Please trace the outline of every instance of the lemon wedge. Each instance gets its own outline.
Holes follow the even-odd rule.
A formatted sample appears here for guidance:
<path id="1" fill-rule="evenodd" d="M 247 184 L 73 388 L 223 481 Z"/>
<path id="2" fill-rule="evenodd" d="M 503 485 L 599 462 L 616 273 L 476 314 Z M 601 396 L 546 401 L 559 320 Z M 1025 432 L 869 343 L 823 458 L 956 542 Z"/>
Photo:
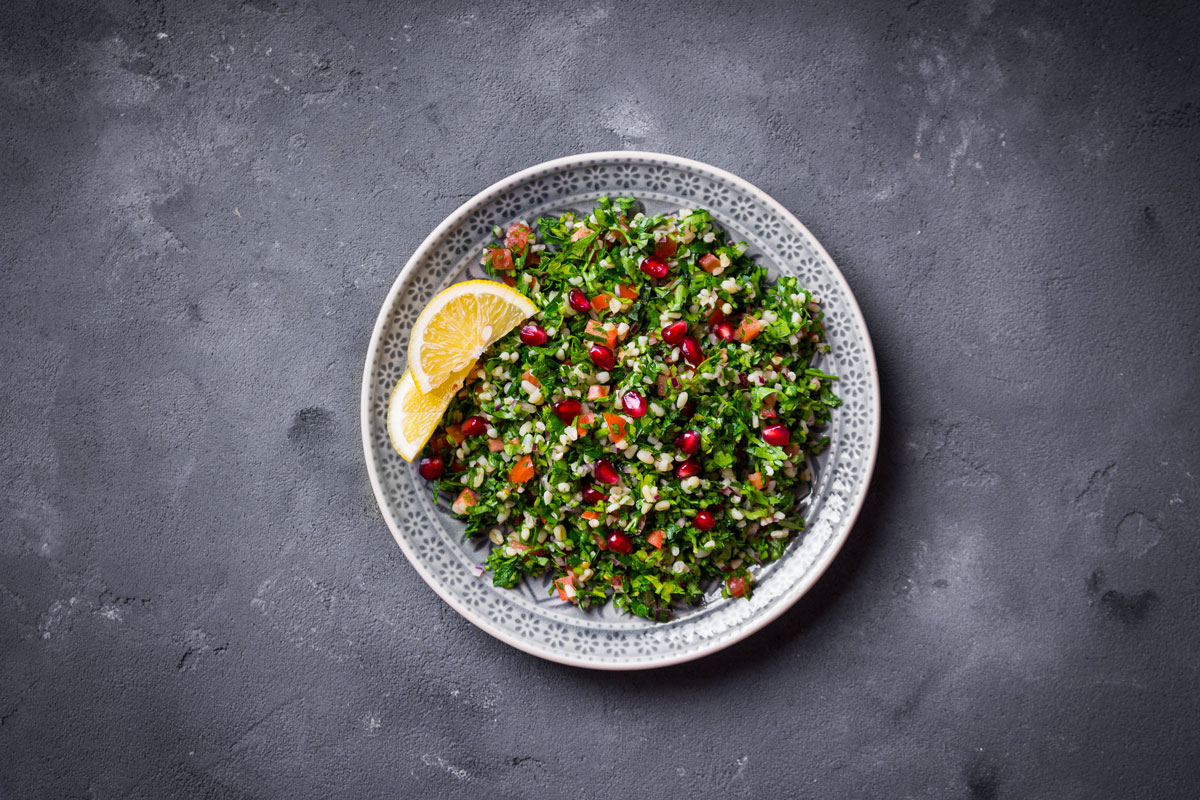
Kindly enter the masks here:
<path id="1" fill-rule="evenodd" d="M 408 369 L 421 392 L 428 394 L 474 364 L 485 349 L 539 309 L 530 300 L 519 292 L 503 284 L 484 280 L 471 280 L 452 285 L 435 296 L 420 314 L 411 332 L 408 355 Z"/>
<path id="2" fill-rule="evenodd" d="M 455 394 L 461 387 L 474 365 L 473 362 L 457 374 L 430 393 L 422 392 L 414 381 L 411 370 L 407 370 L 397 384 L 389 400 L 387 428 L 392 445 L 405 460 L 410 462 L 417 456 L 436 428 Z"/>

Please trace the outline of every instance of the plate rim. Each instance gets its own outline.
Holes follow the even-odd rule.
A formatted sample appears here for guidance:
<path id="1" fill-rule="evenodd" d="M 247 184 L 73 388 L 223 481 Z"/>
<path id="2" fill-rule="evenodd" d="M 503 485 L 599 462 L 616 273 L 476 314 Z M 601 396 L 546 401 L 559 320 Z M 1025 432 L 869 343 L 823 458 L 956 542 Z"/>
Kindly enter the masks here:
<path id="1" fill-rule="evenodd" d="M 575 154 L 552 159 L 525 168 L 491 184 L 462 203 L 426 236 L 397 274 L 381 306 L 372 329 L 365 362 L 360 393 L 360 425 L 364 457 L 372 490 L 387 527 L 408 561 L 429 588 L 461 616 L 487 634 L 523 652 L 550 661 L 576 667 L 608 671 L 625 671 L 662 668 L 692 661 L 739 643 L 770 624 L 792 608 L 822 577 L 848 540 L 868 495 L 878 455 L 881 426 L 881 401 L 878 366 L 866 321 L 859 304 L 846 279 L 824 246 L 792 212 L 756 185 L 721 168 L 690 158 L 648 151 L 610 150 Z M 832 270 L 832 279 L 839 284 L 862 326 L 864 352 L 872 388 L 873 422 L 862 492 L 842 522 L 844 529 L 815 562 L 810 570 L 781 597 L 775 608 L 747 623 L 726 639 L 695 650 L 636 662 L 594 662 L 579 656 L 547 649 L 492 627 L 445 590 L 424 567 L 387 512 L 386 497 L 372 454 L 371 387 L 380 344 L 392 309 L 411 274 L 446 230 L 460 222 L 473 206 L 489 196 L 522 183 L 530 177 L 545 171 L 597 162 L 616 162 L 629 160 L 666 162 L 681 169 L 709 171 L 753 194 L 803 232 Z"/>

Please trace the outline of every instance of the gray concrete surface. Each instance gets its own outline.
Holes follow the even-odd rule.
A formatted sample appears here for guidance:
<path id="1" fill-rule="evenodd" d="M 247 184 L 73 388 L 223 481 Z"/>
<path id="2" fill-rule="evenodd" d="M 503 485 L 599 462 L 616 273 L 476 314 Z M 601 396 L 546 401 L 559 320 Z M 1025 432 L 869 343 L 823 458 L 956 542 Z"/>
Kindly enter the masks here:
<path id="1" fill-rule="evenodd" d="M 823 2 L 738 9 L 732 3 L 424 4 L 299 1 L 17 3 L 0 4 L 0 797 L 412 797 L 1191 798 L 1200 795 L 1197 360 L 1200 337 L 1200 7 L 1193 3 Z M 885 394 L 882 456 L 866 510 L 832 572 L 787 616 L 745 643 L 690 666 L 637 674 L 596 674 L 541 662 L 500 644 L 460 619 L 422 583 L 392 541 L 371 496 L 360 451 L 357 411 L 360 371 L 375 313 L 407 254 L 462 199 L 515 170 L 558 155 L 615 147 L 657 150 L 703 159 L 750 179 L 790 207 L 831 250 L 860 300 L 876 341 Z"/>

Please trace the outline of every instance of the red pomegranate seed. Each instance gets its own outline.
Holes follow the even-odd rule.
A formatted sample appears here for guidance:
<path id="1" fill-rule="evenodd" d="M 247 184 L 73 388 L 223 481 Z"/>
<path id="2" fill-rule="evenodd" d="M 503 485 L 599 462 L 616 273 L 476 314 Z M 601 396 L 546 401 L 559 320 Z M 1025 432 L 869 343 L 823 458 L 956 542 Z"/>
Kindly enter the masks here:
<path id="1" fill-rule="evenodd" d="M 608 549 L 614 552 L 622 554 L 627 554 L 631 552 L 633 548 L 633 544 L 631 538 L 626 534 L 620 531 L 610 531 L 606 539 Z"/>
<path id="2" fill-rule="evenodd" d="M 683 320 L 664 327 L 661 332 L 661 337 L 664 342 L 671 345 L 677 345 L 684 340 L 687 330 L 687 323 Z"/>
<path id="3" fill-rule="evenodd" d="M 597 344 L 594 344 L 589 347 L 588 354 L 593 363 L 602 370 L 608 370 L 613 368 L 615 364 L 615 355 L 612 349 L 606 346 Z"/>
<path id="4" fill-rule="evenodd" d="M 771 445 L 778 446 L 786 446 L 790 440 L 790 435 L 789 431 L 785 425 L 778 423 L 766 426 L 762 430 L 762 436 L 765 442 Z"/>
<path id="5" fill-rule="evenodd" d="M 564 425 L 570 425 L 573 420 L 582 412 L 582 404 L 579 400 L 572 398 L 566 398 L 553 404 L 552 409 L 553 413 L 562 421 Z"/>
<path id="6" fill-rule="evenodd" d="M 626 413 L 635 418 L 639 418 L 645 415 L 647 411 L 647 405 L 645 400 L 642 395 L 635 391 L 627 391 L 622 398 L 622 404 Z"/>
<path id="7" fill-rule="evenodd" d="M 546 331 L 539 325 L 531 323 L 522 327 L 519 332 L 519 338 L 524 344 L 532 346 L 539 346 L 545 344 L 548 338 Z"/>
<path id="8" fill-rule="evenodd" d="M 430 481 L 437 479 L 442 475 L 445 466 L 444 461 L 440 456 L 424 457 L 418 463 L 418 472 L 423 479 Z"/>
<path id="9" fill-rule="evenodd" d="M 693 526 L 700 531 L 707 531 L 714 527 L 716 523 L 716 519 L 712 512 L 706 510 L 702 510 L 693 518 Z"/>
<path id="10" fill-rule="evenodd" d="M 593 484 L 589 483 L 582 488 L 582 498 L 588 505 L 593 505 L 606 499 L 606 494 L 595 487 Z"/>
<path id="11" fill-rule="evenodd" d="M 713 332 L 718 339 L 728 341 L 733 339 L 735 331 L 733 326 L 727 322 L 722 322 L 714 327 Z"/>
<path id="12" fill-rule="evenodd" d="M 698 365 L 704 361 L 704 357 L 699 345 L 695 338 L 691 336 L 685 336 L 680 346 L 684 357 L 687 362 L 694 366 Z"/>
<path id="13" fill-rule="evenodd" d="M 609 484 L 614 485 L 619 482 L 619 476 L 617 471 L 610 461 L 601 457 L 595 462 L 593 473 L 595 478 L 600 481 Z"/>
<path id="14" fill-rule="evenodd" d="M 461 473 L 467 469 L 467 465 L 457 459 L 450 464 L 450 471 L 457 473 Z"/>
<path id="15" fill-rule="evenodd" d="M 675 477 L 682 479 L 698 475 L 701 471 L 701 465 L 695 458 L 689 458 L 684 461 L 679 463 L 675 470 Z"/>
<path id="16" fill-rule="evenodd" d="M 665 237 L 656 241 L 655 246 L 655 254 L 658 258 L 663 259 L 671 258 L 677 253 L 678 247 L 678 241 Z"/>
<path id="17" fill-rule="evenodd" d="M 583 313 L 590 311 L 591 307 L 591 302 L 585 293 L 578 289 L 571 289 L 568 294 L 568 304 L 576 311 Z"/>
<path id="18" fill-rule="evenodd" d="M 698 450 L 701 443 L 701 438 L 699 432 L 692 430 L 688 430 L 681 434 L 675 441 L 676 445 L 682 453 L 689 456 L 695 454 Z"/>
<path id="19" fill-rule="evenodd" d="M 469 437 L 481 435 L 486 432 L 488 425 L 487 420 L 483 417 L 476 414 L 465 419 L 461 424 L 461 429 L 464 435 Z"/>
<path id="20" fill-rule="evenodd" d="M 726 584 L 731 596 L 736 597 L 740 597 L 744 596 L 747 588 L 746 581 L 744 577 L 737 576 L 727 579 Z"/>
<path id="21" fill-rule="evenodd" d="M 651 256 L 642 260 L 640 267 L 641 271 L 649 277 L 656 279 L 660 279 L 666 277 L 669 271 L 669 267 L 666 261 L 656 256 Z"/>

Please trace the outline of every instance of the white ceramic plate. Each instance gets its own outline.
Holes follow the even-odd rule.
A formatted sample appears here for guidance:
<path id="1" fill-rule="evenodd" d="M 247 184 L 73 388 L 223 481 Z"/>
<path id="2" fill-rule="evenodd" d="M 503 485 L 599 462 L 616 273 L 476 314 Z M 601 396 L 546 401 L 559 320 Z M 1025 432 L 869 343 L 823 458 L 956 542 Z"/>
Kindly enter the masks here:
<path id="1" fill-rule="evenodd" d="M 601 669 L 638 669 L 680 663 L 711 653 L 742 639 L 776 619 L 813 585 L 841 548 L 863 503 L 878 448 L 880 412 L 877 369 L 865 322 L 847 283 L 825 250 L 790 212 L 751 184 L 717 168 L 687 159 L 654 153 L 599 152 L 558 159 L 523 170 L 491 186 L 457 209 L 427 237 L 401 270 L 382 307 L 370 341 L 361 394 L 362 436 L 371 483 L 390 530 L 419 575 L 452 607 L 484 631 L 528 653 L 562 663 Z M 686 208 L 706 208 L 732 237 L 750 243 L 749 253 L 774 274 L 794 274 L 822 300 L 831 352 L 819 366 L 841 378 L 835 387 L 844 404 L 833 412 L 830 449 L 817 461 L 817 482 L 805 508 L 806 528 L 781 559 L 760 569 L 752 600 L 722 599 L 715 587 L 704 605 L 682 610 L 671 622 L 657 624 L 607 608 L 584 612 L 549 595 L 547 582 L 527 581 L 511 591 L 492 586 L 489 572 L 479 577 L 474 567 L 485 562 L 489 542 L 463 541 L 463 526 L 450 515 L 447 498 L 435 507 L 428 487 L 391 447 L 386 430 L 387 401 L 405 366 L 409 331 L 418 313 L 439 289 L 457 281 L 485 276 L 477 264 L 493 225 L 590 208 L 600 195 L 637 197 L 649 213 Z"/>

